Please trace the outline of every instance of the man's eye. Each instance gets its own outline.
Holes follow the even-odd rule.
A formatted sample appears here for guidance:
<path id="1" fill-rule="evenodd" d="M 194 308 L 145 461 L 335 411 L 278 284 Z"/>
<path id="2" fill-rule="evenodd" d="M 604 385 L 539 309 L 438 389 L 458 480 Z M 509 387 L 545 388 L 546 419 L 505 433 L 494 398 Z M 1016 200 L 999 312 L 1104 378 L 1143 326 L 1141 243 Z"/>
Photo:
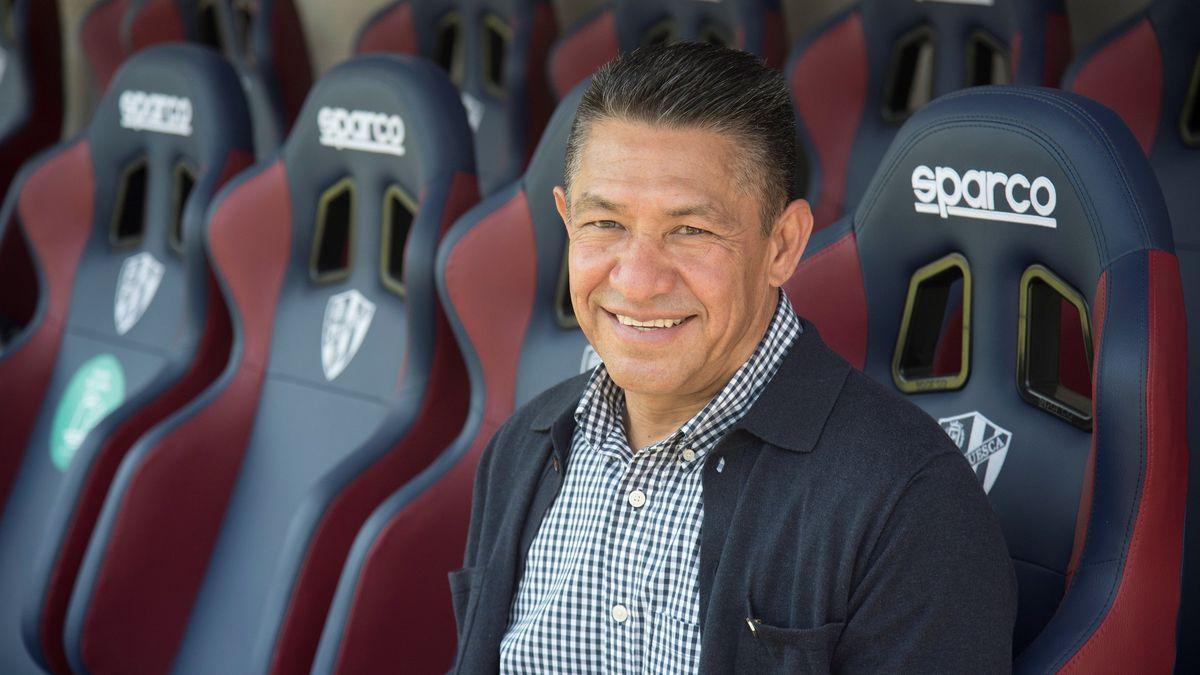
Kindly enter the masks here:
<path id="1" fill-rule="evenodd" d="M 601 229 L 614 229 L 620 227 L 618 222 L 610 220 L 601 220 L 588 223 L 589 226 L 595 227 Z"/>
<path id="2" fill-rule="evenodd" d="M 684 225 L 678 228 L 677 232 L 681 234 L 688 235 L 694 235 L 707 234 L 707 231 L 696 227 Z"/>

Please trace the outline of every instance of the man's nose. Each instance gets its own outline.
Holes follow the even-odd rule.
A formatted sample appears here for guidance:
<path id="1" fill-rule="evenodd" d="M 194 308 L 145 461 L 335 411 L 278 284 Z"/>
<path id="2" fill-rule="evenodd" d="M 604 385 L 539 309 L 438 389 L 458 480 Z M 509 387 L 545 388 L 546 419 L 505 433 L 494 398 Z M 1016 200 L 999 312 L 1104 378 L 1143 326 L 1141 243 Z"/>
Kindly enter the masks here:
<path id="1" fill-rule="evenodd" d="M 610 285 L 628 300 L 634 302 L 647 301 L 657 296 L 670 292 L 675 282 L 676 273 L 660 243 L 656 242 L 645 236 L 634 236 L 618 253 L 615 264 L 610 273 Z"/>

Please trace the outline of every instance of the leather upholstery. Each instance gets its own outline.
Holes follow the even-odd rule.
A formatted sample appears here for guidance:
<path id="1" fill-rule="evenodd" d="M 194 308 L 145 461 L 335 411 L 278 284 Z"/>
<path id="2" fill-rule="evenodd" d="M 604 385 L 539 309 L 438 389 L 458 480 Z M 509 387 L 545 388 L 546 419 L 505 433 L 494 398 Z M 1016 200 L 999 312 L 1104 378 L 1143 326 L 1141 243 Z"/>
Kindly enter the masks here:
<path id="1" fill-rule="evenodd" d="M 219 379 L 187 407 L 143 436 L 122 465 L 89 546 L 68 613 L 65 638 L 73 668 L 97 672 L 294 672 L 307 670 L 334 584 L 354 534 L 378 502 L 426 465 L 460 428 L 468 402 L 460 358 L 436 301 L 431 260 L 448 224 L 478 199 L 465 117 L 453 87 L 434 65 L 417 59 L 370 55 L 337 66 L 315 86 L 277 159 L 241 176 L 209 211 L 207 241 L 224 297 L 231 310 L 234 339 L 229 361 Z M 403 221 L 393 200 L 407 200 L 416 208 L 407 236 L 380 223 Z M 331 261 L 345 272 L 329 274 L 323 262 L 331 245 Z M 392 251 L 397 260 L 384 263 L 380 251 Z"/>
<path id="2" fill-rule="evenodd" d="M 463 352 L 471 382 L 471 410 L 463 431 L 429 468 L 388 498 L 372 515 L 358 535 L 344 569 L 318 651 L 314 672 L 387 672 L 403 668 L 419 672 L 442 672 L 450 667 L 454 652 L 454 617 L 446 574 L 461 566 L 470 513 L 473 481 L 479 458 L 491 436 L 513 410 L 556 383 L 595 365 L 592 352 L 579 328 L 561 320 L 559 306 L 567 234 L 553 202 L 552 187 L 561 184 L 566 140 L 582 90 L 582 85 L 559 105 L 523 179 L 482 202 L 455 225 L 438 251 L 438 287 Z M 397 612 L 396 607 L 420 607 L 421 612 Z"/>
<path id="3" fill-rule="evenodd" d="M 1200 216 L 1200 193 L 1196 188 L 1200 173 L 1200 128 L 1196 128 L 1195 112 L 1200 104 L 1200 16 L 1200 4 L 1186 0 L 1160 0 L 1133 16 L 1081 52 L 1064 77 L 1064 88 L 1097 100 L 1115 111 L 1134 133 L 1156 173 L 1170 215 L 1187 308 L 1189 445 L 1192 453 L 1182 604 L 1179 631 L 1180 637 L 1200 634 L 1200 454 L 1200 354 Z M 1179 639 L 1178 672 L 1200 670 L 1200 642 L 1193 639 Z"/>
<path id="4" fill-rule="evenodd" d="M 21 239 L 35 275 L 38 295 L 29 323 L 0 356 L 0 447 L 4 448 L 0 482 L 8 496 L 0 525 L 0 583 L 5 597 L 0 655 L 1 671 L 17 670 L 29 663 L 20 636 L 39 662 L 62 673 L 61 621 L 78 561 L 116 466 L 139 433 L 183 405 L 217 375 L 230 341 L 223 306 L 213 295 L 209 265 L 200 240 L 201 217 L 219 186 L 251 160 L 248 112 L 234 71 L 214 53 L 193 46 L 173 45 L 148 51 L 122 68 L 83 135 L 28 165 L 15 184 L 0 220 L 9 233 Z M 120 242 L 113 240 L 122 209 L 142 231 L 140 238 Z M 195 180 L 190 193 L 183 193 L 180 176 L 185 166 Z"/>
<path id="5" fill-rule="evenodd" d="M 445 68 L 460 91 L 474 135 L 481 192 L 487 196 L 520 177 L 537 144 L 553 106 L 544 71 L 547 53 L 557 31 L 552 6 L 548 0 L 436 0 L 429 2 L 402 0 L 384 6 L 365 23 L 356 40 L 356 53 L 387 52 L 417 54 L 438 62 Z"/>
<path id="6" fill-rule="evenodd" d="M 1082 97 L 1045 89 L 988 87 L 943 96 L 912 117 L 895 137 L 856 212 L 817 234 L 787 289 L 799 312 L 811 318 L 824 334 L 859 335 L 832 343 L 870 375 L 889 383 L 910 280 L 918 269 L 949 254 L 963 255 L 972 283 L 959 310 L 969 325 L 966 380 L 958 387 L 918 388 L 911 399 L 938 420 L 973 462 L 1001 520 L 1019 581 L 1019 614 L 1014 636 L 1017 672 L 1169 669 L 1174 655 L 1188 456 L 1185 443 L 1183 308 L 1179 273 L 1167 210 L 1152 171 L 1133 136 L 1112 112 Z M 1035 265 L 1042 265 L 1083 298 L 1092 327 L 1094 362 L 1090 429 L 1075 424 L 1053 397 L 1038 398 L 1035 406 L 1020 393 L 1019 353 L 1041 348 L 1018 340 L 1023 276 Z M 938 168 L 939 178 L 924 184 L 922 167 Z M 831 311 L 842 298 L 853 311 Z M 846 260 L 840 267 L 826 261 L 833 255 Z M 946 169 L 961 177 L 962 192 Z M 1030 204 L 1022 183 L 1032 183 Z"/>

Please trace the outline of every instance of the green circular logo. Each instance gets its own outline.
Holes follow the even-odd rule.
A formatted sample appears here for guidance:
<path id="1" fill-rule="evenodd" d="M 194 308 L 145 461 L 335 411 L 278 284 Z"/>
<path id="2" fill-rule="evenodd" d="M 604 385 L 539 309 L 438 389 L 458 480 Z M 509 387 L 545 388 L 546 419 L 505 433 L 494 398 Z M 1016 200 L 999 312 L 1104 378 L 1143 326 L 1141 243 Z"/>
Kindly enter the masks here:
<path id="1" fill-rule="evenodd" d="M 50 457 L 56 467 L 65 471 L 85 437 L 100 420 L 124 401 L 125 391 L 125 381 L 123 371 L 118 360 L 112 354 L 101 354 L 86 361 L 71 378 L 57 408 L 53 421 L 50 440 Z"/>

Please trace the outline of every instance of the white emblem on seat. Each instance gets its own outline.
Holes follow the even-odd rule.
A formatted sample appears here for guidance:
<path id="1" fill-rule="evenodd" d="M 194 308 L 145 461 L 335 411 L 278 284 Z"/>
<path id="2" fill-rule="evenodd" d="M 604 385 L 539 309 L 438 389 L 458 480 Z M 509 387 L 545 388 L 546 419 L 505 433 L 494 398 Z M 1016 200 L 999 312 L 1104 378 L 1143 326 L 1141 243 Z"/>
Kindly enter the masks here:
<path id="1" fill-rule="evenodd" d="M 467 92 L 462 92 L 461 97 L 462 102 L 466 111 L 468 122 L 472 132 L 477 132 L 481 123 L 484 112 L 483 104 L 476 98 Z"/>
<path id="2" fill-rule="evenodd" d="M 324 315 L 321 345 L 321 357 L 324 374 L 327 380 L 332 381 L 343 372 L 355 355 L 363 342 L 371 324 L 377 306 L 355 289 L 331 296 L 328 300 Z"/>
<path id="3" fill-rule="evenodd" d="M 142 317 L 154 298 L 165 272 L 165 266 L 146 251 L 126 258 L 121 267 L 117 283 L 114 306 L 114 324 L 119 335 L 125 335 Z"/>
<path id="4" fill-rule="evenodd" d="M 998 477 L 1006 457 L 1012 437 L 1011 432 L 999 427 L 977 411 L 938 420 L 943 429 L 964 455 L 981 481 L 985 492 L 989 492 Z"/>
<path id="5" fill-rule="evenodd" d="M 586 372 L 594 368 L 603 362 L 595 350 L 589 343 L 584 348 L 581 360 L 580 373 Z"/>

